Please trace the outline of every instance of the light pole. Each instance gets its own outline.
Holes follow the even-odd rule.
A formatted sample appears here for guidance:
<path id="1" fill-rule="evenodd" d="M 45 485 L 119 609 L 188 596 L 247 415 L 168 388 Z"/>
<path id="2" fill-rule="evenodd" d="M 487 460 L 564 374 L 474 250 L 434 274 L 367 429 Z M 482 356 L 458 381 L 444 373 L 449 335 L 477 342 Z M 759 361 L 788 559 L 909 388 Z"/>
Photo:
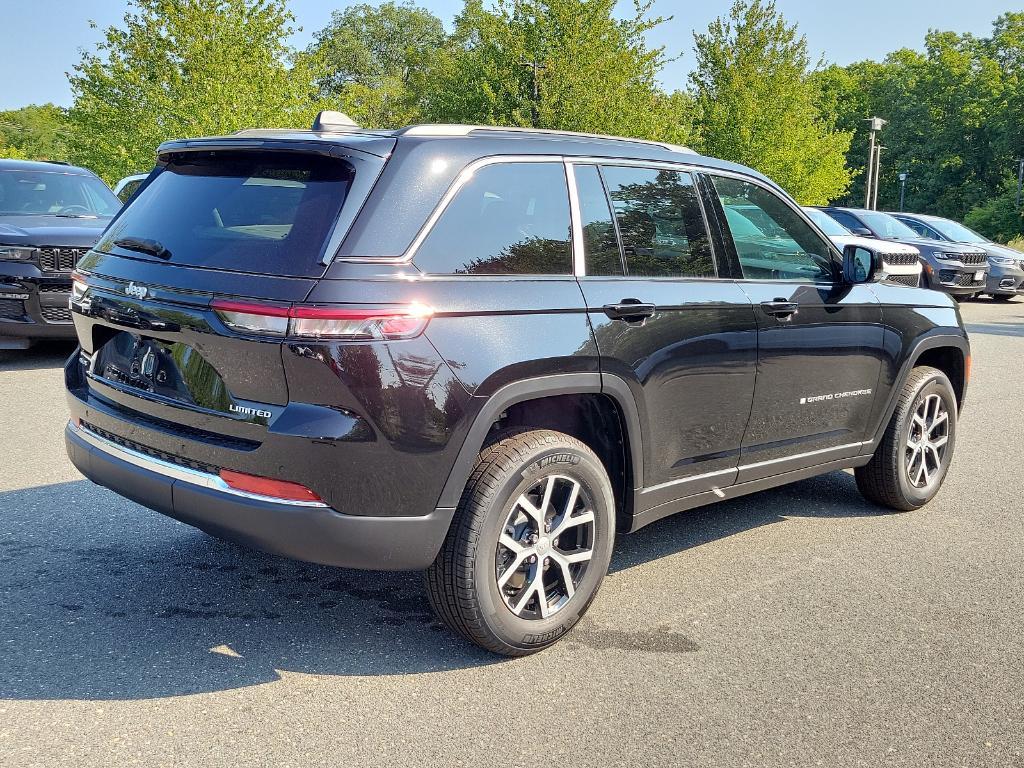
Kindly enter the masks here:
<path id="1" fill-rule="evenodd" d="M 899 210 L 902 212 L 904 208 L 905 191 L 906 183 L 909 173 L 907 172 L 902 172 L 899 174 L 900 188 Z"/>
<path id="2" fill-rule="evenodd" d="M 531 106 L 531 112 L 532 124 L 534 128 L 538 127 L 537 123 L 539 119 L 538 107 L 539 99 L 539 72 L 547 67 L 535 58 L 531 60 L 521 59 L 520 63 L 521 65 L 532 69 L 533 83 L 533 92 Z"/>
<path id="3" fill-rule="evenodd" d="M 1018 179 L 1016 199 L 1016 203 L 1015 205 L 1016 209 L 1020 209 L 1021 205 L 1021 201 L 1022 185 L 1024 185 L 1024 158 L 1018 160 L 1019 167 L 1018 168 Z"/>
<path id="4" fill-rule="evenodd" d="M 877 162 L 876 151 L 876 134 L 887 124 L 887 120 L 877 117 L 868 118 L 870 135 L 869 136 L 869 155 L 867 169 L 865 204 L 865 208 L 872 209 L 872 199 L 877 200 L 877 178 L 876 166 Z"/>
<path id="5" fill-rule="evenodd" d="M 888 149 L 880 144 L 875 146 L 875 160 L 874 183 L 874 188 L 871 207 L 872 210 L 877 210 L 880 176 L 880 163 L 882 151 Z"/>

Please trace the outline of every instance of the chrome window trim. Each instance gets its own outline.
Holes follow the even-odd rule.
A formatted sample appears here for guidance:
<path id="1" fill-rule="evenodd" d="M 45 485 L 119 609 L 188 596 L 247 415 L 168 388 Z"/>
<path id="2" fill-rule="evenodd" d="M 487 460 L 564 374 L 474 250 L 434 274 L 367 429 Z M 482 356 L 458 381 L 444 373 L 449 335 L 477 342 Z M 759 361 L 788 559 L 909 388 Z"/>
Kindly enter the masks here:
<path id="1" fill-rule="evenodd" d="M 573 272 L 576 277 L 586 277 L 585 250 L 581 211 L 573 163 L 566 160 L 564 166 L 567 180 L 570 211 L 570 221 L 573 264 Z"/>
<path id="2" fill-rule="evenodd" d="M 69 427 L 75 435 L 98 450 L 132 465 L 185 483 L 236 496 L 260 501 L 299 507 L 328 508 L 327 504 L 321 501 L 312 501 L 292 500 L 252 493 L 235 489 L 225 483 L 219 476 L 175 464 L 132 450 L 100 436 L 83 427 L 69 423 Z"/>

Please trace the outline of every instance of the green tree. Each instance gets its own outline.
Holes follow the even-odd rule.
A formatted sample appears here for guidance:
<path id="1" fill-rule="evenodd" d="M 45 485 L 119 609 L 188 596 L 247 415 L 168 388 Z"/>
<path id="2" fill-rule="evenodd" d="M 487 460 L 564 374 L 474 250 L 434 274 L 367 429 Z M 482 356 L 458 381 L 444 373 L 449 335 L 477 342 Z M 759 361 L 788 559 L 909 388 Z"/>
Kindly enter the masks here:
<path id="1" fill-rule="evenodd" d="M 691 77 L 699 119 L 702 149 L 708 154 L 752 166 L 780 184 L 803 204 L 821 204 L 844 193 L 852 180 L 845 158 L 852 134 L 836 129 L 834 115 L 822 111 L 817 86 L 812 78 L 806 40 L 777 11 L 772 0 L 735 0 L 728 15 L 711 23 L 706 33 L 695 35 L 697 67 Z"/>
<path id="2" fill-rule="evenodd" d="M 875 114 L 890 121 L 880 136 L 884 147 L 879 195 L 879 208 L 896 208 L 899 198 L 899 172 L 908 172 L 906 208 L 962 220 L 974 208 L 979 211 L 973 220 L 977 229 L 993 237 L 1005 230 L 1005 222 L 1015 218 L 994 217 L 994 210 L 1006 211 L 1003 188 L 1007 176 L 1015 170 L 1014 159 L 1024 152 L 1024 92 L 1021 87 L 1024 58 L 1024 13 L 1007 13 L 996 20 L 989 39 L 936 30 L 927 35 L 923 52 L 904 49 L 891 53 L 883 62 L 865 61 L 842 67 L 829 67 L 815 75 L 822 105 L 835 111 L 840 129 L 855 131 L 847 161 L 859 175 L 846 201 L 863 205 L 863 183 L 868 151 L 867 118 Z"/>
<path id="3" fill-rule="evenodd" d="M 5 143 L 2 137 L 0 137 L 0 158 L 9 159 L 28 159 L 26 153 L 25 153 L 17 147 Z"/>
<path id="4" fill-rule="evenodd" d="M 398 127 L 418 120 L 420 95 L 413 86 L 415 73 L 429 67 L 432 58 L 447 40 L 442 21 L 428 11 L 408 3 L 385 2 L 379 6 L 360 4 L 332 13 L 331 22 L 317 34 L 307 53 L 321 58 L 325 71 L 318 82 L 322 96 L 355 119 L 359 124 L 376 127 Z"/>
<path id="5" fill-rule="evenodd" d="M 420 74 L 424 116 L 434 121 L 523 126 L 612 134 L 673 141 L 688 141 L 691 123 L 689 99 L 685 93 L 665 94 L 658 86 L 656 76 L 668 60 L 663 49 L 648 49 L 644 34 L 666 21 L 649 15 L 651 3 L 635 0 L 632 14 L 621 20 L 614 17 L 615 0 L 499 0 L 488 10 L 480 0 L 467 0 L 447 46 L 440 52 L 432 68 Z"/>
<path id="6" fill-rule="evenodd" d="M 294 31 L 285 0 L 131 0 L 121 27 L 107 28 L 96 52 L 85 52 L 70 78 L 75 103 L 69 112 L 69 147 L 73 160 L 94 170 L 111 183 L 123 175 L 152 167 L 156 146 L 171 138 L 230 132 L 245 127 L 292 127 L 308 125 L 320 104 L 314 82 L 320 60 L 314 56 L 297 57 L 285 42 Z"/>
<path id="7" fill-rule="evenodd" d="M 0 112 L 0 144 L 18 148 L 28 158 L 38 160 L 66 160 L 66 121 L 64 111 L 52 103 L 43 105 L 31 105 L 17 109 Z"/>

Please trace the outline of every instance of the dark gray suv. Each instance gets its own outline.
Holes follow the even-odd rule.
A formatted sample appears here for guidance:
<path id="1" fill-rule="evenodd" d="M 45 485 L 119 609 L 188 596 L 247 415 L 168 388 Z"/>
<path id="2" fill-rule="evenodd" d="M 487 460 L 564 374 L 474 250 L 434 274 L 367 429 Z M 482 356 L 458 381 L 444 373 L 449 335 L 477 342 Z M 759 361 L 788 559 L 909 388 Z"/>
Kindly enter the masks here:
<path id="1" fill-rule="evenodd" d="M 989 240 L 978 233 L 955 221 L 939 217 L 920 214 L 895 213 L 891 214 L 926 239 L 943 243 L 960 243 L 979 247 L 985 250 L 988 256 L 989 273 L 984 293 L 991 295 L 995 300 L 1008 301 L 1018 294 L 1024 294 L 1024 253 Z"/>
<path id="2" fill-rule="evenodd" d="M 824 211 L 856 235 L 878 238 L 912 245 L 920 251 L 923 269 L 922 286 L 941 291 L 959 298 L 970 298 L 985 290 L 989 272 L 987 252 L 978 246 L 951 242 L 939 242 L 933 239 L 926 239 L 890 214 L 872 210 L 835 207 L 822 207 Z"/>

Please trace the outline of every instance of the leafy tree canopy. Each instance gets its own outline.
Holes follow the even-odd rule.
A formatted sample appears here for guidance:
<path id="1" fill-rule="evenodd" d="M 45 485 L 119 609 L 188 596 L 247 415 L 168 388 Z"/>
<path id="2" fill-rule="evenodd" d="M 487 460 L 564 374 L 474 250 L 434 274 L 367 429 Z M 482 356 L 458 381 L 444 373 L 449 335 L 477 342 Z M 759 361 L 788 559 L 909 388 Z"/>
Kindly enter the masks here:
<path id="1" fill-rule="evenodd" d="M 691 77 L 702 139 L 701 146 L 706 153 L 752 166 L 777 182 L 803 204 L 822 204 L 844 193 L 852 179 L 845 162 L 852 134 L 836 128 L 832 114 L 821 110 L 816 87 L 809 77 L 811 67 L 805 38 L 778 13 L 772 0 L 735 0 L 728 15 L 712 22 L 705 33 L 695 35 L 697 67 Z"/>
<path id="2" fill-rule="evenodd" d="M 316 56 L 296 57 L 286 42 L 294 30 L 286 0 L 131 0 L 121 26 L 106 29 L 95 53 L 85 52 L 70 77 L 75 102 L 69 113 L 69 146 L 73 159 L 99 173 L 109 182 L 152 166 L 156 147 L 167 139 L 229 132 L 246 127 L 291 127 L 309 124 L 320 103 L 313 84 L 320 61 Z"/>

